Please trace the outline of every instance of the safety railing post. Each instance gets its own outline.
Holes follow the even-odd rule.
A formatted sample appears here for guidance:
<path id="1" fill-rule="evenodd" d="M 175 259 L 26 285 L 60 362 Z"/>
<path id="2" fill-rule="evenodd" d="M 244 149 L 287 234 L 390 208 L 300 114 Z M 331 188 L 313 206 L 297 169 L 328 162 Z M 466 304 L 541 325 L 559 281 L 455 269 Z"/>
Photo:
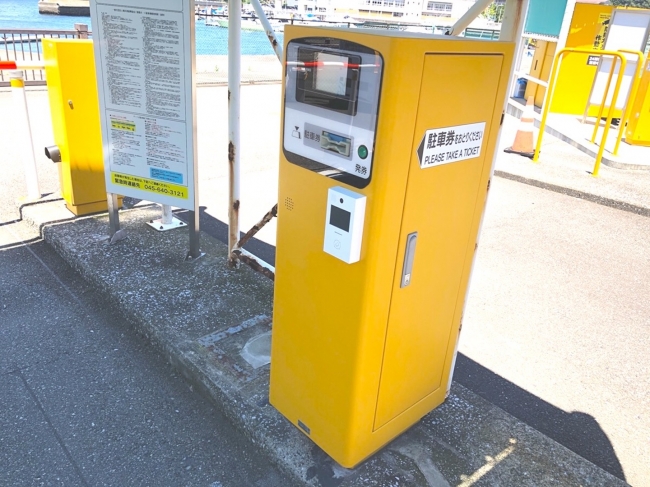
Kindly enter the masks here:
<path id="1" fill-rule="evenodd" d="M 613 155 L 617 155 L 625 128 L 631 114 L 632 106 L 637 93 L 641 77 L 642 70 L 645 63 L 645 59 L 643 53 L 639 51 L 623 49 L 618 49 L 619 52 L 631 54 L 637 56 L 637 63 L 633 81 L 630 87 L 630 90 L 623 110 L 622 117 L 619 124 L 619 130 L 614 148 Z"/>
<path id="2" fill-rule="evenodd" d="M 607 96 L 608 96 L 611 84 L 616 67 L 617 59 L 613 58 L 612 61 L 612 65 L 609 72 L 607 81 L 605 86 L 604 95 L 600 105 L 591 139 L 590 138 L 591 143 L 595 143 L 603 112 L 607 102 Z M 609 106 L 608 113 L 615 109 L 616 100 L 612 100 L 613 105 Z"/>
<path id="3" fill-rule="evenodd" d="M 9 76 L 15 105 L 16 115 L 20 120 L 17 126 L 17 131 L 18 139 L 15 145 L 21 149 L 24 166 L 25 177 L 27 188 L 27 197 L 32 200 L 39 199 L 41 195 L 38 178 L 29 116 L 24 84 L 24 78 L 23 71 L 11 71 Z"/>
<path id="4" fill-rule="evenodd" d="M 615 86 L 612 101 L 614 105 L 619 93 L 627 63 L 626 57 L 619 52 L 615 51 L 598 51 L 591 49 L 569 48 L 563 48 L 556 55 L 544 102 L 544 106 L 537 139 L 537 143 L 533 157 L 534 162 L 538 161 L 547 119 L 560 65 L 565 54 L 572 53 L 577 53 L 596 54 L 602 56 L 612 56 L 614 58 L 610 78 L 615 69 L 616 59 L 621 60 L 621 65 Z M 591 176 L 597 177 L 599 172 L 600 165 L 603 155 L 608 133 L 611 125 L 613 110 L 609 109 L 599 149 Z M 598 129 L 598 124 L 609 93 L 609 82 L 608 84 L 599 108 L 599 117 L 595 124 Z"/>
<path id="5" fill-rule="evenodd" d="M 555 80 L 565 51 L 563 48 L 557 55 L 550 75 L 543 105 L 542 115 L 537 139 L 537 143 L 532 160 L 534 162 L 538 162 L 542 143 L 543 136 L 550 107 L 552 96 L 555 86 Z"/>
<path id="6" fill-rule="evenodd" d="M 598 177 L 601 162 L 607 140 L 608 133 L 610 129 L 614 111 L 622 83 L 623 77 L 626 69 L 627 61 L 626 57 L 620 54 L 617 54 L 621 61 L 621 65 L 619 75 L 616 82 L 612 99 L 612 101 L 606 120 L 601 142 L 592 173 L 592 177 Z M 604 95 L 604 100 L 605 102 L 608 92 L 607 90 Z"/>

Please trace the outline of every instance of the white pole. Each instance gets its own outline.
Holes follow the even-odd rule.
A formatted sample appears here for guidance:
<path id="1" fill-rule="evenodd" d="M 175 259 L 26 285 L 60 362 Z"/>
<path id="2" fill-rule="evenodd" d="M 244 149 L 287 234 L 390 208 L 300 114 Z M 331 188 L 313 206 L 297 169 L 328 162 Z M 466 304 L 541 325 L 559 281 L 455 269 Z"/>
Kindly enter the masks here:
<path id="1" fill-rule="evenodd" d="M 259 18 L 261 23 L 272 46 L 281 64 L 283 60 L 283 48 L 282 43 L 278 40 L 276 35 L 259 1 L 260 0 L 251 0 L 251 3 L 256 13 Z"/>
<path id="2" fill-rule="evenodd" d="M 507 0 L 499 38 L 500 41 L 515 42 L 515 50 L 513 62 L 510 72 L 506 102 L 506 108 L 509 99 L 513 92 L 513 87 L 515 80 L 515 74 L 519 69 L 523 52 L 523 31 L 525 24 L 525 18 L 528 10 L 529 0 Z"/>
<path id="3" fill-rule="evenodd" d="M 228 149 L 229 171 L 229 234 L 228 238 L 229 258 L 229 264 L 234 265 L 236 260 L 232 252 L 239 238 L 240 174 L 240 91 L 241 79 L 241 0 L 230 0 L 228 7 L 228 105 L 229 145 Z"/>
<path id="4" fill-rule="evenodd" d="M 22 147 L 24 168 L 27 188 L 27 195 L 30 200 L 35 200 L 41 197 L 36 166 L 36 162 L 32 139 L 30 123 L 24 84 L 23 71 L 12 71 L 9 76 L 13 95 L 16 113 L 16 117 L 20 119 L 17 130 L 18 140 L 16 146 Z"/>
<path id="5" fill-rule="evenodd" d="M 522 37 L 525 19 L 528 10 L 529 0 L 507 0 L 506 2 L 499 41 L 504 41 L 515 42 L 515 53 L 517 47 L 522 41 Z M 463 313 L 461 316 L 461 331 L 462 329 L 462 321 L 464 317 L 475 268 L 477 252 L 482 229 L 485 217 L 485 209 L 481 220 L 476 244 L 477 249 L 474 253 L 472 260 L 471 272 L 466 290 Z M 495 164 L 499 153 L 500 141 L 502 132 L 501 127 L 498 127 L 497 141 L 490 171 L 489 187 L 494 177 Z M 457 341 L 452 360 L 452 364 L 447 386 L 447 395 L 449 394 L 452 382 L 460 338 L 460 336 Z M 508 86 L 504 105 L 501 113 L 505 113 L 507 105 L 509 100 L 511 87 L 513 82 L 514 66 L 514 61 L 510 68 L 510 75 L 508 79 Z M 492 191 L 488 191 L 486 198 L 486 206 Z"/>
<path id="6" fill-rule="evenodd" d="M 447 35 L 456 36 L 460 35 L 471 23 L 474 20 L 491 4 L 493 0 L 477 0 L 469 9 L 451 28 L 447 33 Z"/>

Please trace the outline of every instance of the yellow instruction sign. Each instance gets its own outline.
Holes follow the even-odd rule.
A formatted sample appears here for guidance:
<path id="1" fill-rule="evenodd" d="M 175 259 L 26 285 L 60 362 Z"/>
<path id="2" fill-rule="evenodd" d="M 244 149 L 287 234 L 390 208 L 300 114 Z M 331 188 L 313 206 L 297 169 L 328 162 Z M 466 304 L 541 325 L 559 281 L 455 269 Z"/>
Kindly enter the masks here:
<path id="1" fill-rule="evenodd" d="M 113 184 L 119 185 L 153 193 L 160 195 L 164 195 L 182 199 L 188 199 L 188 189 L 187 187 L 149 179 L 130 175 L 113 172 L 111 172 L 111 180 Z"/>
<path id="2" fill-rule="evenodd" d="M 136 131 L 136 127 L 135 123 L 128 122 L 112 119 L 111 122 L 111 128 L 119 130 L 124 130 L 134 132 Z"/>

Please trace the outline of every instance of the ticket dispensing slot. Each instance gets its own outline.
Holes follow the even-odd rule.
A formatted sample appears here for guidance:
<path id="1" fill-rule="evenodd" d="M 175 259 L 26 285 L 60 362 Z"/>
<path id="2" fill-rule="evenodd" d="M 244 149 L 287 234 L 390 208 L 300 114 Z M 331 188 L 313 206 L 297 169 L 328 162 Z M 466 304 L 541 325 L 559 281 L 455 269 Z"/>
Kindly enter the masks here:
<path id="1" fill-rule="evenodd" d="M 320 142 L 321 148 L 340 154 L 344 156 L 350 157 L 351 139 L 327 132 L 328 131 L 323 131 L 320 137 Z"/>

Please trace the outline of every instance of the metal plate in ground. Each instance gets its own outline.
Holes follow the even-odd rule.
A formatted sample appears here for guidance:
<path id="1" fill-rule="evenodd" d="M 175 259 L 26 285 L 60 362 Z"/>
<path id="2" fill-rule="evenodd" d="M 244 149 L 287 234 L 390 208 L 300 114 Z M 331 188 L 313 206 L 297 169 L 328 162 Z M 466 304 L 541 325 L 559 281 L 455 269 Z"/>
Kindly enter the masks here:
<path id="1" fill-rule="evenodd" d="M 241 351 L 248 341 L 257 336 L 270 331 L 272 319 L 265 315 L 259 315 L 236 325 L 226 328 L 200 338 L 196 341 L 200 350 L 204 352 L 207 360 L 220 370 L 242 385 L 268 374 L 268 368 L 264 367 L 253 368 L 241 355 Z"/>
<path id="2" fill-rule="evenodd" d="M 173 216 L 171 224 L 164 224 L 161 219 L 151 220 L 145 223 L 148 225 L 158 231 L 162 232 L 172 230 L 183 227 L 187 227 L 187 224 Z"/>

